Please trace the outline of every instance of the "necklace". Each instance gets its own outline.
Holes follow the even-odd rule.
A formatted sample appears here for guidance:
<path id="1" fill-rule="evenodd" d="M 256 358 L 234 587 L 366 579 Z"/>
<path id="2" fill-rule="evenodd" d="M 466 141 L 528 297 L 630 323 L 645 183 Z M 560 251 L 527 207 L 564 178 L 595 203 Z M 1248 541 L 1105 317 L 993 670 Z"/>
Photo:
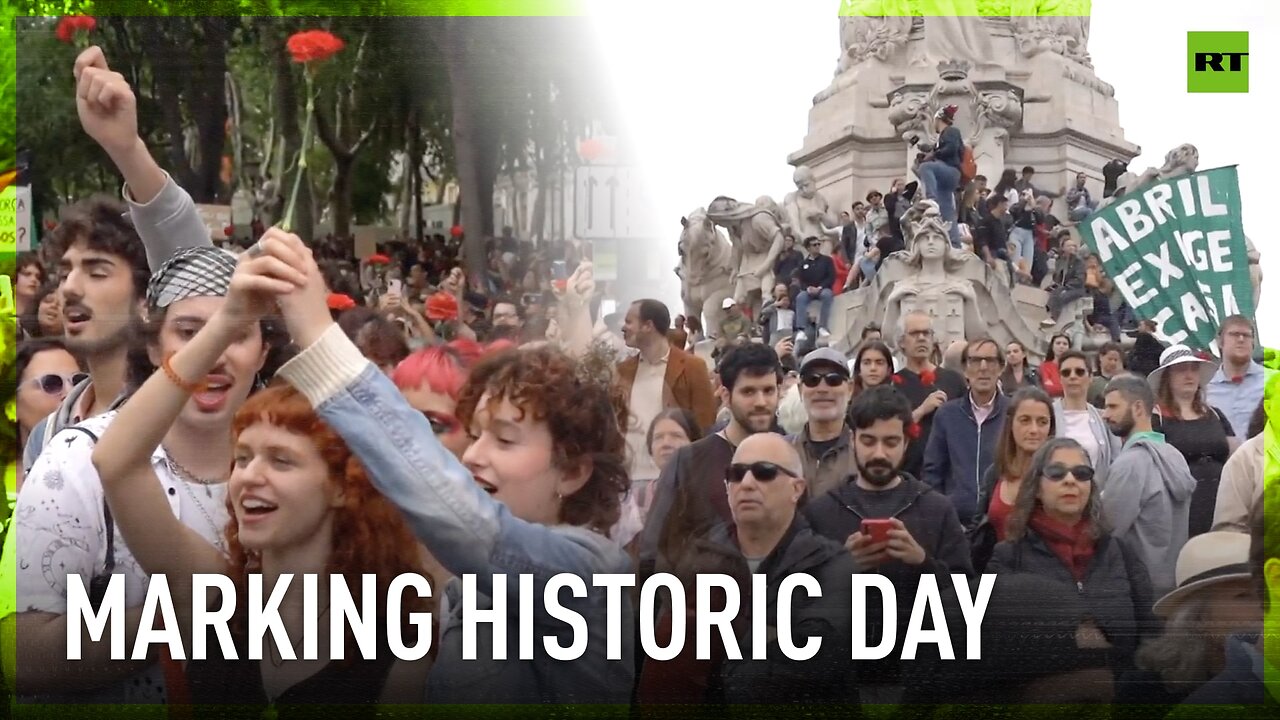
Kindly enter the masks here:
<path id="1" fill-rule="evenodd" d="M 198 499 L 195 494 L 191 489 L 190 484 L 183 482 L 182 484 L 193 503 L 204 517 L 208 525 L 211 530 L 214 543 L 219 552 L 224 556 L 229 555 L 225 545 L 222 532 L 213 519 L 211 515 L 205 507 Z"/>
<path id="2" fill-rule="evenodd" d="M 172 453 L 162 446 L 165 451 L 166 462 L 172 472 L 180 476 L 187 482 L 203 485 L 205 488 L 207 497 L 212 497 L 211 486 L 223 482 L 223 479 L 210 479 L 202 478 L 196 475 L 179 463 L 173 458 Z"/>

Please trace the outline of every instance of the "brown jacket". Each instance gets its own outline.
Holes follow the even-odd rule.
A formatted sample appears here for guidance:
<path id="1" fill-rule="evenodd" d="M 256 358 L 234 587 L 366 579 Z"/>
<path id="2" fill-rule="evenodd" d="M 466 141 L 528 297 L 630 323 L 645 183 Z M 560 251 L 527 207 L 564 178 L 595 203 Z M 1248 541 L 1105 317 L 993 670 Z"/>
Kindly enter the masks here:
<path id="1" fill-rule="evenodd" d="M 689 353 L 672 347 L 668 358 L 664 381 L 663 408 L 679 407 L 691 412 L 704 432 L 715 423 L 718 406 L 712 391 L 710 375 L 706 365 L 701 359 Z M 623 360 L 617 367 L 618 380 L 629 398 L 640 360 L 638 356 Z"/>

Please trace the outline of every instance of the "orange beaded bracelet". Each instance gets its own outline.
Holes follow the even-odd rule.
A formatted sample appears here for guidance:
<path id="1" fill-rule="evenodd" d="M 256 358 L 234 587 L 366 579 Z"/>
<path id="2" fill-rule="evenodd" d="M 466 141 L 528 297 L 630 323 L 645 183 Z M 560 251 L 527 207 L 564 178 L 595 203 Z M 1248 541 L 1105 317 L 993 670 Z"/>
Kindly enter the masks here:
<path id="1" fill-rule="evenodd" d="M 171 352 L 165 356 L 162 362 L 162 369 L 170 381 L 179 388 L 189 394 L 196 394 L 207 390 L 207 384 L 203 382 L 194 383 L 190 383 L 182 379 L 171 366 L 171 360 L 175 353 Z"/>

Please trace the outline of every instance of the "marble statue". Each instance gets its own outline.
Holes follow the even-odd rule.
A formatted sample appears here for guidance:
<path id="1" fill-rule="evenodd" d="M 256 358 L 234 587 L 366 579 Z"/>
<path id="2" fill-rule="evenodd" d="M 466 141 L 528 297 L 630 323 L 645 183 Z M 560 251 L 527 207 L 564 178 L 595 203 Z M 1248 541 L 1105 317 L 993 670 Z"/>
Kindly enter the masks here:
<path id="1" fill-rule="evenodd" d="M 773 264 L 781 251 L 784 241 L 785 216 L 772 198 L 763 195 L 754 203 L 741 202 L 725 196 L 719 196 L 708 206 L 706 214 L 713 224 L 727 229 L 732 247 L 731 264 L 734 282 L 733 298 L 741 306 L 751 308 L 753 318 L 757 315 L 764 297 L 768 295 L 774 284 Z"/>
<path id="2" fill-rule="evenodd" d="M 707 337 L 718 337 L 723 312 L 723 301 L 733 295 L 734 285 L 732 258 L 733 252 L 730 242 L 708 217 L 705 209 L 699 208 L 681 218 L 682 229 L 679 244 L 681 262 L 677 272 L 682 282 L 682 298 L 686 316 L 701 318 Z"/>
<path id="3" fill-rule="evenodd" d="M 841 15 L 840 20 L 841 55 L 835 73 L 839 75 L 849 69 L 871 59 L 889 62 L 895 53 L 906 45 L 912 24 L 912 18 L 908 16 L 863 16 Z"/>
<path id="4" fill-rule="evenodd" d="M 994 269 L 970 252 L 952 249 L 947 239 L 947 226 L 933 200 L 917 201 L 904 218 L 904 234 L 910 238 L 912 250 L 896 252 L 886 258 L 870 284 L 836 297 L 831 320 L 831 346 L 848 351 L 858 343 L 863 329 L 873 322 L 886 330 L 886 342 L 897 343 L 892 329 L 904 314 L 918 308 L 935 318 L 936 339 L 944 346 L 959 339 L 989 336 L 1003 345 L 1018 340 L 1035 360 L 1044 357 L 1050 334 L 1061 332 L 1073 337 L 1080 335 L 1092 306 L 1091 298 L 1083 298 L 1065 308 L 1053 328 L 1041 328 L 1041 321 L 1048 317 L 1045 307 L 1049 293 L 1039 288 L 1020 285 L 1011 289 L 1006 268 Z"/>
<path id="5" fill-rule="evenodd" d="M 1010 20 L 1015 42 L 1019 51 L 1026 57 L 1032 57 L 1044 52 L 1052 52 L 1091 68 L 1092 64 L 1087 49 L 1090 27 L 1090 3 L 1086 0 L 1012 0 L 1010 11 Z"/>
<path id="6" fill-rule="evenodd" d="M 969 254 L 953 250 L 948 239 L 948 223 L 943 219 L 936 203 L 923 200 L 911 208 L 903 219 L 904 236 L 910 249 L 902 259 L 905 265 L 915 271 L 910 282 L 897 282 L 887 296 L 883 327 L 896 328 L 898 319 L 909 312 L 920 310 L 934 317 L 936 340 L 944 345 L 957 340 L 984 336 L 985 328 L 977 308 L 977 296 L 972 283 L 957 273 Z"/>
<path id="7" fill-rule="evenodd" d="M 795 239 L 797 246 L 801 246 L 807 237 L 819 237 L 822 241 L 822 252 L 829 255 L 832 251 L 831 239 L 826 232 L 826 227 L 838 227 L 839 221 L 826 199 L 817 189 L 817 183 L 812 169 L 807 166 L 801 165 L 794 170 L 793 179 L 797 189 L 786 196 L 783 204 L 791 233 Z"/>
<path id="8" fill-rule="evenodd" d="M 990 65 L 996 61 L 990 33 L 983 17 L 979 16 L 976 0 L 953 0 L 954 10 L 943 16 L 930 16 L 924 19 L 924 42 L 915 48 L 911 61 L 913 65 L 932 66 L 939 62 L 954 60 L 968 62 L 976 66 Z"/>

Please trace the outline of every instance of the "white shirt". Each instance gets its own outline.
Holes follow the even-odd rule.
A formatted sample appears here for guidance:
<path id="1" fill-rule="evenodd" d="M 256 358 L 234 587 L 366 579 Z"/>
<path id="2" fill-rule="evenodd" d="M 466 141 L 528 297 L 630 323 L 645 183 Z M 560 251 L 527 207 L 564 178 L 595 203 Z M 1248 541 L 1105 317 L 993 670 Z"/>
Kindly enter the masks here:
<path id="1" fill-rule="evenodd" d="M 629 405 L 631 420 L 627 435 L 630 459 L 629 477 L 633 480 L 655 479 L 660 473 L 647 448 L 647 434 L 652 421 L 664 410 L 665 378 L 670 352 L 669 344 L 662 358 L 656 363 L 647 362 L 642 353 L 638 359 L 637 370 L 631 390 Z"/>
<path id="2" fill-rule="evenodd" d="M 1090 460 L 1092 466 L 1096 468 L 1099 464 L 1100 446 L 1090 424 L 1090 414 L 1088 410 L 1072 411 L 1063 409 L 1064 427 L 1058 429 L 1058 436 L 1068 438 L 1076 441 L 1084 448 Z"/>
<path id="3" fill-rule="evenodd" d="M 67 428 L 55 436 L 36 462 L 19 492 L 13 531 L 19 533 L 16 569 L 16 595 L 18 612 L 35 611 L 64 615 L 67 608 L 67 576 L 78 573 L 86 581 L 103 572 L 106 560 L 105 526 L 103 513 L 104 491 L 91 459 L 94 443 L 85 433 Z M 158 447 L 151 457 L 152 467 L 165 490 L 173 514 L 212 545 L 220 544 L 228 519 L 225 503 L 226 485 L 190 485 L 172 475 L 163 449 Z M 152 704 L 164 701 L 163 667 L 157 662 L 135 676 L 89 694 L 75 694 L 77 702 Z M 144 600 L 149 576 L 142 570 L 122 538 L 117 523 L 114 542 L 115 574 L 124 575 L 126 607 L 140 606 Z M 100 437 L 117 413 L 111 412 L 84 421 L 80 426 Z"/>

